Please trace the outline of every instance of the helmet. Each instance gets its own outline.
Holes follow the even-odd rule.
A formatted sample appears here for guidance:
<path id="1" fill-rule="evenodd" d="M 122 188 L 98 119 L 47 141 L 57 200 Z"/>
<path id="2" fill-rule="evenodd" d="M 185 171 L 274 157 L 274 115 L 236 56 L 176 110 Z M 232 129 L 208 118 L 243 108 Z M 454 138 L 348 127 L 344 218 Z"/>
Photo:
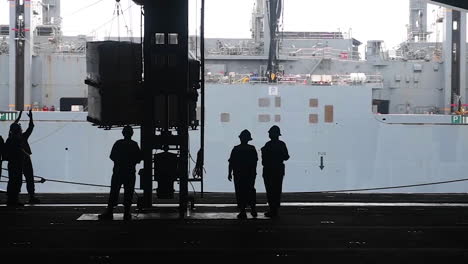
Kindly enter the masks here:
<path id="1" fill-rule="evenodd" d="M 268 132 L 271 134 L 272 134 L 276 135 L 281 136 L 280 128 L 279 127 L 275 125 L 276 126 L 272 126 Z"/>
<path id="2" fill-rule="evenodd" d="M 239 136 L 239 137 L 241 140 L 243 139 L 250 140 L 248 141 L 252 140 L 251 133 L 247 130 L 243 130 Z"/>
<path id="3" fill-rule="evenodd" d="M 14 123 L 10 125 L 10 133 L 13 134 L 18 134 L 22 132 L 22 129 L 20 124 L 18 123 Z"/>
<path id="4" fill-rule="evenodd" d="M 132 127 L 127 125 L 127 126 L 124 127 L 122 133 L 124 136 L 128 135 L 132 136 L 134 132 L 133 133 L 133 129 Z"/>

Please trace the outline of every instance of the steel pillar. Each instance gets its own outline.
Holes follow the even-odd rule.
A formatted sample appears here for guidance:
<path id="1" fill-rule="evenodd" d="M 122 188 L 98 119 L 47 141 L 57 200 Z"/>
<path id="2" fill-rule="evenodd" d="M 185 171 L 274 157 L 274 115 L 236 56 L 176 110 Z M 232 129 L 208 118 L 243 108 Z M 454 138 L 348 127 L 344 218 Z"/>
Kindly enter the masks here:
<path id="1" fill-rule="evenodd" d="M 142 148 L 144 155 L 144 171 L 142 179 L 142 186 L 144 190 L 144 206 L 149 207 L 152 203 L 152 181 L 154 164 L 153 157 L 154 151 L 161 148 L 164 144 L 174 146 L 179 150 L 179 161 L 178 176 L 180 184 L 179 191 L 179 208 L 181 218 L 185 217 L 188 201 L 188 183 L 189 141 L 188 137 L 189 123 L 189 72 L 188 49 L 188 0 L 155 1 L 147 0 L 144 2 L 145 24 L 144 49 L 144 95 L 145 113 L 142 128 Z M 170 109 L 177 109 L 177 120 L 175 124 L 170 124 L 169 120 L 174 120 L 170 115 Z M 161 123 L 156 125 L 157 117 L 163 116 Z M 172 137 L 169 133 L 175 133 Z M 176 98 L 170 101 L 169 98 Z"/>
<path id="2" fill-rule="evenodd" d="M 18 5 L 16 0 L 9 0 L 10 10 L 10 17 L 9 48 L 9 79 L 9 110 L 11 111 L 16 110 L 16 71 L 17 49 L 17 9 Z"/>
<path id="3" fill-rule="evenodd" d="M 31 76 L 32 54 L 32 48 L 31 19 L 32 13 L 31 4 L 31 0 L 26 0 L 22 1 L 16 0 L 10 0 L 10 52 L 9 99 L 9 110 L 23 110 L 31 107 Z"/>
<path id="4" fill-rule="evenodd" d="M 468 95 L 467 88 L 468 90 L 467 81 L 467 53 L 467 12 L 465 11 L 461 11 L 460 22 L 460 50 L 459 48 L 460 56 L 460 94 L 462 98 L 462 103 L 468 103 L 467 96 Z"/>
<path id="5" fill-rule="evenodd" d="M 32 109 L 31 91 L 32 87 L 31 79 L 32 75 L 32 60 L 33 44 L 34 42 L 32 36 L 33 36 L 32 31 L 33 31 L 32 24 L 32 9 L 31 0 L 24 0 L 24 33 L 23 35 L 25 40 L 24 43 L 24 73 L 23 77 L 24 81 L 23 100 L 23 110 Z"/>
<path id="6" fill-rule="evenodd" d="M 464 73 L 466 70 L 466 13 L 456 10 L 446 9 L 446 14 L 444 22 L 444 46 L 443 51 L 444 55 L 445 77 L 445 83 L 444 104 L 446 108 L 446 114 L 452 113 L 457 110 L 456 104 L 458 104 L 459 99 L 461 96 L 461 103 L 466 102 L 466 77 Z"/>

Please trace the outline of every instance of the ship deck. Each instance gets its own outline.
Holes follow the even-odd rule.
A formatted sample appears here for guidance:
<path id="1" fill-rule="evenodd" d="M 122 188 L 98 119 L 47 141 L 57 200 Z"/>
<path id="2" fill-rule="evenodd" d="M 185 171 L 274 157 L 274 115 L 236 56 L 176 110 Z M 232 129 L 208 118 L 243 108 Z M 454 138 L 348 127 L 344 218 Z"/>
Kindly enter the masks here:
<path id="1" fill-rule="evenodd" d="M 208 193 L 202 198 L 196 196 L 196 209 L 184 220 L 177 219 L 177 199 L 155 203 L 154 208 L 146 212 L 135 211 L 131 222 L 120 221 L 121 208 L 117 209 L 115 221 L 95 221 L 95 216 L 104 210 L 107 194 L 41 194 L 42 205 L 27 206 L 16 209 L 4 206 L 4 194 L 0 194 L 0 224 L 2 228 L 0 239 L 0 250 L 2 259 L 16 258 L 16 264 L 36 261 L 52 263 L 124 263 L 140 261 L 171 259 L 191 261 L 218 262 L 228 260 L 259 261 L 263 260 L 280 261 L 286 263 L 356 263 L 423 263 L 434 262 L 453 263 L 468 260 L 468 195 L 460 194 L 312 194 L 285 194 L 281 217 L 272 220 L 261 217 L 243 221 L 237 220 L 233 193 Z M 266 210 L 264 194 L 259 194 L 259 213 Z"/>

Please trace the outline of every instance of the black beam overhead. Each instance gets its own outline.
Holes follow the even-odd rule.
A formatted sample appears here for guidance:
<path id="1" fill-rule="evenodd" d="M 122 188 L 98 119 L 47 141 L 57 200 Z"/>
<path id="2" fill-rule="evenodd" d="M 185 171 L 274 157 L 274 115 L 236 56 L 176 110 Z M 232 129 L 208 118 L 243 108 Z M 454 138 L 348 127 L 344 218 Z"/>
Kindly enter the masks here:
<path id="1" fill-rule="evenodd" d="M 432 0 L 429 2 L 433 2 L 435 4 L 439 3 L 442 4 L 451 6 L 468 10 L 468 1 L 464 0 Z"/>

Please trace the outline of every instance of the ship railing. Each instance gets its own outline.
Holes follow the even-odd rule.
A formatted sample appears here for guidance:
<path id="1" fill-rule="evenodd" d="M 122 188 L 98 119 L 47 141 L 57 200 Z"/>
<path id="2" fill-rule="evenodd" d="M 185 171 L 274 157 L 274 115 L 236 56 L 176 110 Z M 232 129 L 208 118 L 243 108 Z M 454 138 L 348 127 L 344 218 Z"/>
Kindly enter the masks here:
<path id="1" fill-rule="evenodd" d="M 378 74 L 372 75 L 367 75 L 352 74 L 348 75 L 333 75 L 332 79 L 334 84 L 345 85 L 353 85 L 372 84 L 383 84 L 383 76 Z"/>
<path id="2" fill-rule="evenodd" d="M 308 74 L 286 75 L 278 74 L 275 83 L 284 84 L 298 84 L 321 85 L 331 85 L 335 84 L 342 85 L 352 85 L 375 84 L 383 84 L 383 76 L 378 74 L 370 75 L 360 74 L 338 75 L 312 75 Z M 267 77 L 249 74 L 244 74 L 230 73 L 227 75 L 221 73 L 213 74 L 209 73 L 205 78 L 207 83 L 236 84 L 255 84 L 270 83 Z"/>
<path id="3" fill-rule="evenodd" d="M 225 47 L 208 49 L 207 52 L 208 55 L 223 56 L 253 56 L 260 55 L 261 51 L 258 49 L 254 47 L 242 47 L 235 46 L 231 47 Z"/>
<path id="4" fill-rule="evenodd" d="M 253 76 L 250 74 L 239 74 L 231 73 L 227 75 L 221 73 L 217 73 L 219 74 L 207 74 L 204 80 L 208 83 L 212 83 L 233 84 L 258 83 L 268 83 L 268 77 Z"/>
<path id="5" fill-rule="evenodd" d="M 359 52 L 353 51 L 334 49 L 330 47 L 323 48 L 281 48 L 280 55 L 291 57 L 308 58 L 322 58 L 328 59 L 351 60 L 359 60 Z"/>

